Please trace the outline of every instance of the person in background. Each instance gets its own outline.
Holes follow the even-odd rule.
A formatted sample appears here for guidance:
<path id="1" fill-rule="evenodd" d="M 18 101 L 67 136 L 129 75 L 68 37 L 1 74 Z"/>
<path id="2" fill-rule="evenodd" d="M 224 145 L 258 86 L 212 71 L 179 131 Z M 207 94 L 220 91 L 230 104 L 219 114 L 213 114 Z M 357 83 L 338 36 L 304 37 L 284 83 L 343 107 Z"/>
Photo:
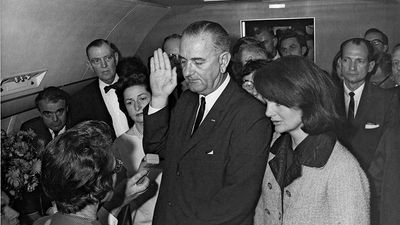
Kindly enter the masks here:
<path id="1" fill-rule="evenodd" d="M 105 122 L 95 121 L 87 121 L 79 124 L 60 135 L 47 146 L 42 155 L 41 183 L 45 191 L 55 202 L 58 212 L 50 216 L 43 217 L 35 221 L 34 225 L 43 225 L 47 224 L 58 225 L 64 225 L 79 224 L 86 225 L 101 224 L 99 219 L 102 219 L 103 224 L 116 224 L 115 218 L 113 223 L 108 221 L 109 216 L 117 215 L 122 207 L 136 197 L 145 191 L 149 184 L 148 178 L 144 177 L 148 171 L 143 170 L 127 180 L 127 182 L 116 188 L 115 194 L 113 196 L 113 191 L 116 184 L 116 177 L 122 166 L 121 162 L 112 155 L 111 150 L 113 132 Z M 105 201 L 111 202 L 114 196 L 124 195 L 123 202 L 104 216 L 101 214 L 104 210 L 97 211 Z M 138 181 L 143 177 L 143 182 Z"/>
<path id="2" fill-rule="evenodd" d="M 242 66 L 243 67 L 244 65 L 250 61 L 255 60 L 261 59 L 262 60 L 268 60 L 267 53 L 264 47 L 260 45 L 248 44 L 243 44 L 239 49 L 238 56 L 237 58 L 239 59 Z"/>
<path id="3" fill-rule="evenodd" d="M 285 30 L 282 34 L 279 40 L 278 44 L 278 48 L 279 52 L 282 57 L 290 55 L 305 56 L 307 55 L 308 51 L 307 45 L 304 36 L 303 36 L 292 30 Z"/>
<path id="4" fill-rule="evenodd" d="M 254 225 L 276 224 L 319 225 L 348 224 L 369 225 L 369 190 L 368 179 L 357 161 L 349 151 L 338 142 L 335 133 L 335 127 L 339 117 L 334 104 L 336 92 L 335 86 L 330 78 L 324 72 L 308 59 L 298 56 L 287 56 L 270 63 L 255 72 L 254 82 L 257 90 L 267 103 L 266 116 L 270 118 L 275 127 L 275 131 L 282 134 L 275 142 L 271 148 L 271 153 L 264 176 L 261 196 L 257 205 L 254 221 Z"/>
<path id="5" fill-rule="evenodd" d="M 392 79 L 396 84 L 396 86 L 399 86 L 400 84 L 400 43 L 394 46 L 396 47 L 393 48 L 392 57 Z"/>
<path id="6" fill-rule="evenodd" d="M 41 116 L 29 120 L 23 123 L 20 129 L 26 131 L 30 129 L 34 131 L 35 134 L 37 134 L 39 139 L 42 140 L 44 145 L 46 145 L 59 134 L 63 133 L 67 128 L 67 116 L 69 108 L 69 94 L 59 88 L 51 86 L 46 88 L 38 94 L 38 95 L 35 99 L 35 104 Z"/>
<path id="7" fill-rule="evenodd" d="M 121 77 L 128 76 L 134 73 L 137 73 L 148 74 L 148 70 L 144 63 L 142 61 L 138 56 L 133 56 L 129 57 L 123 57 L 121 60 L 120 59 L 116 68 L 116 73 Z"/>
<path id="8" fill-rule="evenodd" d="M 273 61 L 279 58 L 281 58 L 277 49 L 278 39 L 275 35 L 273 31 L 270 27 L 262 26 L 258 26 L 260 27 L 254 27 L 254 38 L 261 42 L 264 45 L 267 52 L 268 59 Z"/>
<path id="9" fill-rule="evenodd" d="M 76 93 L 71 97 L 70 111 L 69 115 L 70 119 L 71 127 L 83 121 L 90 120 L 98 120 L 106 122 L 114 130 L 116 137 L 128 130 L 129 126 L 128 120 L 124 113 L 119 108 L 117 96 L 116 97 L 114 84 L 118 81 L 119 76 L 116 72 L 117 65 L 119 61 L 119 54 L 115 51 L 116 47 L 112 47 L 109 41 L 102 39 L 96 39 L 90 43 L 86 48 L 87 64 L 94 72 L 97 77 L 98 78 Z"/>
<path id="10" fill-rule="evenodd" d="M 306 57 L 310 60 L 314 62 L 314 37 L 311 35 L 307 35 L 305 36 L 306 42 L 306 43 L 308 51 Z"/>
<path id="11" fill-rule="evenodd" d="M 115 157 L 121 160 L 126 166 L 128 177 L 134 175 L 138 170 L 141 162 L 145 155 L 142 144 L 143 134 L 143 110 L 145 106 L 147 106 L 151 98 L 151 89 L 150 91 L 148 76 L 140 73 L 134 74 L 129 76 L 121 77 L 117 84 L 117 94 L 121 110 L 134 121 L 134 125 L 130 129 L 115 140 L 112 149 Z M 146 224 L 151 225 L 155 206 L 158 194 L 158 188 L 161 182 L 161 173 L 159 173 L 155 180 L 155 184 L 153 179 L 150 184 L 156 189 L 148 188 L 148 190 L 138 198 L 134 200 L 136 205 L 132 208 L 132 220 L 134 225 L 142 225 Z M 144 198 L 141 196 L 148 196 L 148 198 Z M 134 207 L 137 209 L 133 212 Z"/>
<path id="12" fill-rule="evenodd" d="M 269 63 L 270 61 L 263 59 L 257 59 L 259 60 L 250 61 L 244 65 L 241 75 L 242 75 L 241 80 L 241 87 L 258 100 L 264 104 L 266 104 L 265 100 L 262 97 L 257 91 L 255 88 L 254 83 L 254 75 L 255 71 L 261 68 Z"/>
<path id="13" fill-rule="evenodd" d="M 172 110 L 168 105 L 168 97 L 176 86 L 176 69 L 171 68 L 167 54 L 159 49 L 155 51 L 151 63 L 150 83 L 152 94 L 150 105 L 144 109 L 144 132 L 143 145 L 146 153 L 158 153 L 165 161 L 162 181 L 153 220 L 153 225 L 200 224 L 224 224 L 235 225 L 252 223 L 255 207 L 260 192 L 262 179 L 268 153 L 271 131 L 270 123 L 264 114 L 265 106 L 240 88 L 226 71 L 231 57 L 229 52 L 230 40 L 228 33 L 220 24 L 209 21 L 198 21 L 189 25 L 183 32 L 180 47 L 180 52 L 183 74 L 189 86 L 189 91 L 185 91 Z"/>
<path id="14" fill-rule="evenodd" d="M 41 116 L 29 120 L 23 123 L 20 129 L 25 131 L 32 130 L 38 137 L 38 138 L 43 144 L 45 146 L 58 135 L 64 133 L 68 127 L 67 119 L 67 115 L 69 111 L 69 94 L 57 87 L 52 86 L 46 88 L 38 94 L 38 95 L 35 99 L 35 104 Z M 48 209 L 52 206 L 49 198 L 45 195 L 40 187 L 39 187 L 35 193 L 27 193 L 21 201 L 21 204 L 17 204 L 16 208 L 21 214 L 21 223 L 31 224 L 40 217 L 46 215 Z"/>
<path id="15" fill-rule="evenodd" d="M 171 106 L 175 105 L 177 101 L 183 92 L 188 89 L 188 85 L 183 76 L 180 62 L 179 53 L 179 49 L 182 36 L 179 34 L 171 34 L 164 39 L 162 46 L 162 50 L 167 53 L 168 56 L 171 64 L 171 68 L 176 67 L 177 74 L 178 84 L 174 91 L 170 96 L 169 98 L 170 106 Z"/>
<path id="16" fill-rule="evenodd" d="M 388 125 L 397 123 L 399 119 L 399 106 L 398 101 L 395 101 L 395 90 L 379 88 L 369 82 L 369 78 L 375 66 L 375 55 L 372 45 L 366 40 L 362 38 L 352 38 L 343 42 L 340 47 L 340 56 L 339 60 L 343 82 L 339 87 L 338 109 L 343 118 L 347 118 L 344 125 L 340 131 L 340 139 L 356 157 L 365 171 L 367 171 L 374 156 L 376 148 L 385 129 Z"/>
<path id="17" fill-rule="evenodd" d="M 259 41 L 252 37 L 245 36 L 245 37 L 240 38 L 236 41 L 231 50 L 231 54 L 232 56 L 229 64 L 227 69 L 231 76 L 239 83 L 241 83 L 241 74 L 243 65 L 241 62 L 241 56 L 238 51 L 240 51 L 242 46 L 250 45 L 254 45 L 265 49 L 264 45 Z"/>
<path id="18" fill-rule="evenodd" d="M 376 54 L 384 53 L 388 52 L 389 47 L 388 46 L 388 39 L 387 35 L 380 30 L 375 28 L 370 28 L 365 32 L 364 37 L 367 41 L 369 41 L 374 48 Z"/>
<path id="19" fill-rule="evenodd" d="M 391 55 L 384 52 L 380 52 L 382 53 L 379 53 L 376 60 L 376 64 L 374 69 L 371 73 L 371 76 L 369 81 L 376 86 L 379 87 L 386 89 L 395 87 L 396 86 L 395 82 L 391 79 L 392 77 L 392 59 Z"/>

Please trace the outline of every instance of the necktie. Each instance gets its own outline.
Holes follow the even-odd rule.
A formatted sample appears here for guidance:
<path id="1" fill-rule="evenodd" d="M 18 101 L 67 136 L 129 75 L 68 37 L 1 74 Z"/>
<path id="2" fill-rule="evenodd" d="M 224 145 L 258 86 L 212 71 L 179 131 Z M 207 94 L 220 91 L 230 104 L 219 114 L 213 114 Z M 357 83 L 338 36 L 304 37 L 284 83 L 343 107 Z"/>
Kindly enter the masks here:
<path id="1" fill-rule="evenodd" d="M 354 101 L 354 94 L 355 96 L 354 92 L 350 92 L 349 94 L 350 98 L 348 110 L 348 120 L 351 121 L 353 120 L 355 115 L 354 114 L 354 106 L 355 108 Z"/>
<path id="2" fill-rule="evenodd" d="M 105 93 L 108 93 L 109 90 L 114 89 L 115 89 L 115 86 L 113 85 L 107 85 L 109 86 L 105 86 L 104 89 Z"/>
<path id="3" fill-rule="evenodd" d="M 201 97 L 201 101 L 199 111 L 198 111 L 195 123 L 192 134 L 196 131 L 200 124 L 202 120 L 204 114 L 205 108 L 205 97 Z"/>
<path id="4" fill-rule="evenodd" d="M 53 129 L 54 134 L 54 138 L 53 138 L 54 140 L 55 136 L 56 138 L 59 133 L 59 131 L 54 131 Z"/>

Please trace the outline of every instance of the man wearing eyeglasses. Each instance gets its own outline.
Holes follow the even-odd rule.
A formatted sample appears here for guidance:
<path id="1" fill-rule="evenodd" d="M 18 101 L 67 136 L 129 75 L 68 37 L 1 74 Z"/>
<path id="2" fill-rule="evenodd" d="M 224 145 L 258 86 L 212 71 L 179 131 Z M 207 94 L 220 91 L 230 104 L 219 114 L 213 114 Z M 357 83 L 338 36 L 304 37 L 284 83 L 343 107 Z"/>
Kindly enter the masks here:
<path id="1" fill-rule="evenodd" d="M 62 90 L 56 87 L 48 87 L 41 91 L 38 95 L 35 100 L 36 107 L 40 113 L 40 117 L 32 118 L 34 119 L 29 120 L 22 124 L 21 129 L 26 131 L 30 129 L 33 130 L 44 143 L 45 145 L 53 139 L 59 134 L 65 132 L 66 128 L 67 117 L 68 107 L 68 94 Z"/>
<path id="2" fill-rule="evenodd" d="M 381 31 L 375 28 L 371 28 L 367 30 L 364 35 L 364 38 L 371 43 L 377 53 L 386 52 L 388 51 L 388 38 L 386 34 L 385 34 Z"/>
<path id="3" fill-rule="evenodd" d="M 119 60 L 119 56 L 118 51 L 114 45 L 108 41 L 103 39 L 98 39 L 91 42 L 86 48 L 87 60 L 87 64 L 94 72 L 98 79 L 97 79 L 72 96 L 70 111 L 71 125 L 74 125 L 80 122 L 88 120 L 98 120 L 106 122 L 109 126 L 113 128 L 116 136 L 117 137 L 129 129 L 128 119 L 124 113 L 120 110 L 117 96 L 115 92 L 114 84 L 118 81 L 119 78 L 116 72 L 116 68 Z"/>
<path id="4" fill-rule="evenodd" d="M 277 48 L 278 40 L 276 36 L 274 34 L 271 28 L 262 26 L 260 27 L 255 27 L 254 30 L 255 35 L 254 36 L 257 40 L 263 43 L 267 52 L 268 59 L 273 61 L 279 58 L 280 58 L 279 52 L 278 52 Z"/>

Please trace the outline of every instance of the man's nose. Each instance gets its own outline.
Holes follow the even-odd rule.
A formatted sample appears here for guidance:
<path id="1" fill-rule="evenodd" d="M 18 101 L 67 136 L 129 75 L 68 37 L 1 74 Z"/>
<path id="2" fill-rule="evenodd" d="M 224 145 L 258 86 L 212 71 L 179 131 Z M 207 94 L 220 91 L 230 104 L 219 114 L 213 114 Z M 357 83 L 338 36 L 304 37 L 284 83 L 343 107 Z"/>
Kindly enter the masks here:
<path id="1" fill-rule="evenodd" d="M 51 118 L 53 122 L 57 122 L 59 119 L 57 115 L 56 114 L 52 114 L 51 117 Z"/>
<path id="2" fill-rule="evenodd" d="M 184 76 L 188 76 L 192 74 L 194 70 L 193 67 L 192 63 L 188 61 L 186 64 L 186 65 L 183 66 L 182 71 Z"/>
<path id="3" fill-rule="evenodd" d="M 107 60 L 101 59 L 101 66 L 102 68 L 106 68 L 108 65 L 106 61 Z"/>
<path id="4" fill-rule="evenodd" d="M 357 63 L 354 61 L 352 61 L 349 66 L 351 68 L 348 68 L 352 71 L 356 70 L 357 66 Z"/>
<path id="5" fill-rule="evenodd" d="M 136 111 L 138 111 L 142 108 L 140 103 L 134 103 L 134 107 Z"/>

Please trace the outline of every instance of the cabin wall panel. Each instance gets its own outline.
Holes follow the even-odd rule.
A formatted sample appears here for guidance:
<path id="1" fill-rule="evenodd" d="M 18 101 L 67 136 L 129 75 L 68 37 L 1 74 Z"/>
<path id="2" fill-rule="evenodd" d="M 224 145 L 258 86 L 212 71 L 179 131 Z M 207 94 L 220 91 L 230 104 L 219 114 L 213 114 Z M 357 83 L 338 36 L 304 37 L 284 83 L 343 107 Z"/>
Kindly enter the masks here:
<path id="1" fill-rule="evenodd" d="M 363 2 L 355 1 L 338 2 L 316 1 L 311 2 L 307 1 L 300 1 L 296 2 L 286 2 L 286 9 L 269 9 L 267 3 L 254 3 L 211 4 L 190 8 L 184 6 L 172 8 L 170 12 L 159 22 L 147 36 L 138 50 L 138 54 L 142 56 L 143 59 L 147 59 L 152 53 L 154 49 L 160 46 L 164 37 L 172 33 L 180 33 L 186 26 L 192 22 L 205 19 L 215 21 L 221 24 L 231 34 L 233 41 L 240 37 L 240 20 L 245 19 L 258 19 L 277 18 L 300 17 L 315 17 L 316 43 L 316 63 L 326 70 L 330 71 L 333 57 L 339 49 L 340 43 L 349 38 L 354 37 L 361 37 L 368 28 L 375 27 L 385 32 L 389 37 L 390 41 L 389 45 L 393 46 L 396 42 L 400 42 L 400 30 L 395 28 L 396 21 L 400 19 L 399 12 L 400 8 L 398 3 Z"/>

